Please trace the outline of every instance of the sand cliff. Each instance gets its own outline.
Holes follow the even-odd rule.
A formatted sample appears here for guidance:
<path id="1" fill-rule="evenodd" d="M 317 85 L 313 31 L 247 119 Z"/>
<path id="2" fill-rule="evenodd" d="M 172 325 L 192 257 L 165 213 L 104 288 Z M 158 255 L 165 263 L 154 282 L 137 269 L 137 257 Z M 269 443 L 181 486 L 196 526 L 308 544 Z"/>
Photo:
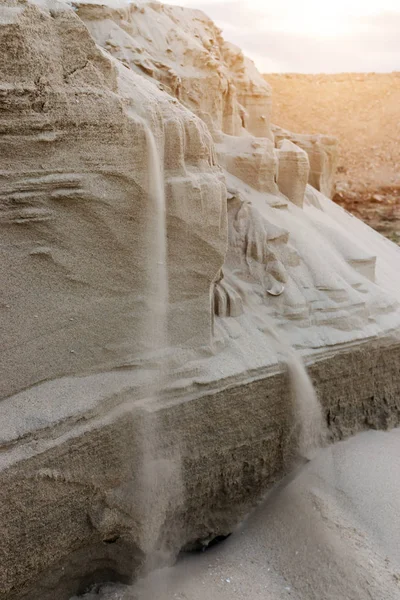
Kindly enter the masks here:
<path id="1" fill-rule="evenodd" d="M 371 426 L 390 427 L 400 419 L 397 333 L 400 327 L 400 293 L 396 280 L 399 249 L 329 201 L 336 158 L 335 141 L 325 134 L 299 135 L 271 125 L 271 88 L 239 49 L 225 42 L 216 26 L 201 12 L 149 2 L 114 8 L 90 2 L 55 2 L 48 0 L 6 0 L 0 8 L 1 135 L 0 172 L 3 289 L 0 315 L 3 334 L 0 416 L 1 522 L 6 529 L 0 600 L 64 598 L 103 578 L 126 581 L 142 571 L 153 530 L 160 550 L 171 558 L 184 546 L 228 533 L 289 466 L 302 426 L 283 362 L 295 365 L 292 347 L 308 362 L 332 441 Z M 162 433 L 151 440 L 167 501 L 153 513 L 155 523 L 146 523 L 140 509 L 143 420 L 162 423 Z M 156 315 L 161 293 L 169 327 L 165 336 L 158 336 Z M 149 393 L 162 363 L 169 375 L 159 395 Z M 158 251 L 160 227 L 167 247 L 164 261 Z M 179 469 L 184 492 L 174 489 Z M 162 292 L 159 283 L 160 272 L 168 279 Z M 160 180 L 165 184 L 159 199 L 155 197 Z M 153 335 L 164 340 L 155 347 Z"/>

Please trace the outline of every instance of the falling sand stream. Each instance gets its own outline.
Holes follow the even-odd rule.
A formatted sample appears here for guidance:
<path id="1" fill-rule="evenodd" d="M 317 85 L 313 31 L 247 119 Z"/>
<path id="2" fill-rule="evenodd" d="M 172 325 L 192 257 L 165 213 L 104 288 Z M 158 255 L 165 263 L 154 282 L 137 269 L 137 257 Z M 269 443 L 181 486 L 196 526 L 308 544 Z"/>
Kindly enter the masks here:
<path id="1" fill-rule="evenodd" d="M 304 467 L 272 490 L 263 503 L 227 541 L 202 554 L 181 556 L 174 567 L 158 569 L 163 547 L 163 528 L 168 518 L 168 508 L 183 498 L 178 457 L 164 457 L 159 449 L 164 429 L 153 413 L 144 411 L 142 434 L 142 464 L 140 493 L 135 508 L 141 515 L 143 524 L 141 546 L 146 549 L 145 577 L 132 586 L 109 584 L 87 593 L 84 600 L 380 600 L 400 600 L 400 558 L 397 541 L 400 534 L 400 517 L 396 502 L 400 492 L 400 439 L 399 430 L 392 433 L 369 432 L 328 448 L 318 450 L 324 434 L 321 408 L 302 360 L 260 310 L 260 306 L 253 306 L 254 298 L 245 297 L 253 313 L 260 315 L 260 325 L 277 353 L 286 362 L 293 396 L 293 434 L 299 453 L 308 460 Z M 144 123 L 147 142 L 149 171 L 148 187 L 150 199 L 148 277 L 148 318 L 143 325 L 151 354 L 158 356 L 167 343 L 168 284 L 166 262 L 166 230 L 164 184 L 162 164 L 152 130 Z M 165 385 L 166 369 L 162 359 L 155 372 L 147 394 L 150 405 Z M 382 498 L 375 493 L 378 488 L 386 495 L 386 511 L 381 515 Z"/>
<path id="2" fill-rule="evenodd" d="M 147 287 L 148 293 L 146 299 L 147 317 L 144 321 L 142 334 L 150 355 L 150 359 L 154 357 L 154 367 L 151 371 L 151 380 L 148 384 L 146 404 L 150 404 L 149 411 L 143 410 L 141 425 L 141 471 L 139 485 L 139 497 L 134 499 L 140 504 L 135 509 L 141 516 L 141 547 L 145 553 L 146 560 L 142 568 L 143 573 L 149 573 L 166 560 L 163 555 L 163 526 L 167 517 L 168 507 L 181 494 L 180 455 L 168 456 L 159 456 L 164 434 L 162 421 L 158 413 L 151 410 L 151 405 L 159 396 L 167 382 L 167 369 L 165 351 L 168 346 L 167 316 L 168 308 L 167 234 L 166 229 L 166 213 L 163 162 L 159 152 L 153 132 L 147 123 L 143 120 L 147 151 L 147 179 L 149 202 L 146 246 L 147 250 Z"/>
<path id="3" fill-rule="evenodd" d="M 145 578 L 132 588 L 106 587 L 92 597 L 99 598 L 98 593 L 109 600 L 123 598 L 139 598 L 143 600 L 157 600 L 168 597 L 167 590 L 174 585 L 174 568 L 157 570 L 160 564 L 168 562 L 163 543 L 163 531 L 170 506 L 183 500 L 183 490 L 180 467 L 180 458 L 177 454 L 168 457 L 160 455 L 163 435 L 163 425 L 158 415 L 151 408 L 144 409 L 141 416 L 141 425 L 139 490 L 134 499 L 136 513 L 140 515 L 140 545 L 147 557 L 142 569 Z M 142 124 L 146 138 L 147 154 L 147 184 L 149 203 L 146 247 L 147 252 L 146 275 L 147 279 L 146 318 L 143 324 L 143 336 L 151 363 L 156 366 L 151 370 L 151 379 L 147 388 L 147 404 L 151 405 L 157 399 L 167 381 L 167 365 L 162 353 L 168 346 L 168 334 L 167 329 L 168 291 L 166 214 L 163 164 L 152 129 L 143 119 Z M 319 446 L 322 438 L 322 418 L 320 406 L 309 377 L 301 359 L 274 327 L 271 320 L 262 315 L 264 333 L 271 339 L 271 344 L 287 364 L 293 399 L 293 436 L 300 454 L 308 459 Z M 257 313 L 257 307 L 253 305 L 254 301 L 237 282 L 237 288 L 242 292 L 244 301 L 253 312 Z M 86 598 L 91 599 L 92 592 Z M 210 597 L 206 594 L 201 599 Z"/>

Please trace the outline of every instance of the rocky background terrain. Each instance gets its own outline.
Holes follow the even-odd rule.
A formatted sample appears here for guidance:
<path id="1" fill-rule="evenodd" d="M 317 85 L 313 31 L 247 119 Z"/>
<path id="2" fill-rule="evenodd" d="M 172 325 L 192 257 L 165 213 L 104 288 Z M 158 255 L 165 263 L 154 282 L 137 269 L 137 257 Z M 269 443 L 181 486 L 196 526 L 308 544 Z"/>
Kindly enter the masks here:
<path id="1" fill-rule="evenodd" d="M 335 136 L 339 139 L 340 156 L 336 178 L 336 193 L 333 199 L 377 230 L 396 242 L 400 242 L 400 72 L 387 73 L 348 73 L 328 75 L 270 74 L 264 76 L 273 88 L 273 121 L 282 127 L 300 133 L 322 133 Z"/>

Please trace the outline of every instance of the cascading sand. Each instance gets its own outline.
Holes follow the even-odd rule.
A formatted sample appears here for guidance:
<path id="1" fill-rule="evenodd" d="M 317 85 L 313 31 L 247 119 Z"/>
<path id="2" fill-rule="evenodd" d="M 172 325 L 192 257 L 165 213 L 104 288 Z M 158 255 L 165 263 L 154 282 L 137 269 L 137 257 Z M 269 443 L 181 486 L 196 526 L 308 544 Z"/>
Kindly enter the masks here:
<path id="1" fill-rule="evenodd" d="M 151 379 L 148 383 L 141 418 L 141 465 L 139 479 L 139 493 L 134 497 L 139 506 L 135 507 L 141 518 L 141 547 L 146 557 L 141 572 L 145 574 L 168 562 L 168 554 L 163 542 L 163 531 L 167 518 L 170 505 L 178 501 L 182 493 L 179 450 L 174 449 L 166 455 L 163 447 L 164 425 L 160 413 L 153 408 L 167 381 L 168 376 L 165 353 L 168 343 L 167 323 L 168 301 L 167 244 L 165 195 L 163 164 L 153 132 L 148 124 L 143 120 L 147 151 L 147 180 L 149 200 L 148 209 L 147 262 L 146 269 L 148 294 L 146 298 L 147 316 L 143 324 L 143 333 L 151 363 L 155 365 L 151 371 Z"/>

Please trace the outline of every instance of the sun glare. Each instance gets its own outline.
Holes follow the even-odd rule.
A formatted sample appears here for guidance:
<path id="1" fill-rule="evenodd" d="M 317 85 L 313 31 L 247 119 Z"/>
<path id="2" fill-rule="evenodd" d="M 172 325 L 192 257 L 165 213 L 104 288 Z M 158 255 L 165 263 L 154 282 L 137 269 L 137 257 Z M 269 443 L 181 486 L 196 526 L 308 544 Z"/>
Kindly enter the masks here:
<path id="1" fill-rule="evenodd" d="M 294 14 L 284 20 L 280 25 L 279 30 L 286 33 L 305 35 L 310 35 L 318 37 L 333 37 L 345 34 L 351 32 L 352 28 L 350 23 L 341 18 L 337 15 L 329 14 L 323 14 L 321 10 L 317 13 L 313 12 L 307 13 L 303 12 L 297 14 L 295 10 Z"/>
<path id="2" fill-rule="evenodd" d="M 289 34 L 320 37 L 335 37 L 354 33 L 363 28 L 360 18 L 393 12 L 397 14 L 400 10 L 400 0 L 336 0 L 332 3 L 323 2 L 319 0 L 282 0 L 273 4 L 264 0 L 199 0 L 175 0 L 182 5 L 188 5 L 201 8 L 212 15 L 212 8 L 222 3 L 227 5 L 228 13 L 244 13 L 246 23 L 256 30 L 265 29 Z M 243 22 L 243 27 L 247 26 Z"/>
<path id="3" fill-rule="evenodd" d="M 362 26 L 359 21 L 360 17 L 372 16 L 380 13 L 399 10 L 399 0 L 337 0 L 333 3 L 324 3 L 319 0 L 282 0 L 273 12 L 274 17 L 270 23 L 274 30 L 293 34 L 321 37 L 334 37 L 353 33 Z M 252 0 L 249 4 L 255 13 L 256 11 L 266 19 L 271 19 L 271 10 L 263 0 Z"/>

